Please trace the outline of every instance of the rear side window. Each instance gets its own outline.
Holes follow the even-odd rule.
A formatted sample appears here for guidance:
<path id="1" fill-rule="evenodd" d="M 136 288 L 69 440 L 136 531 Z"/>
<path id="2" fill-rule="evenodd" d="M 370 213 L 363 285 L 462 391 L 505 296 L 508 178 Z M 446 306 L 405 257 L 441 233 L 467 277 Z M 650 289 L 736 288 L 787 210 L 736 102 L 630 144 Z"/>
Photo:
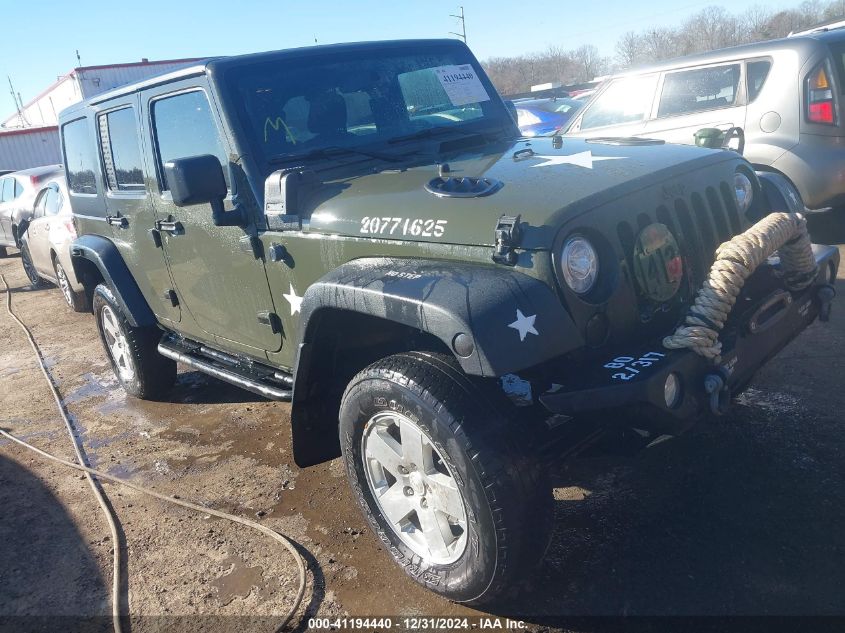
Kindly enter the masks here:
<path id="1" fill-rule="evenodd" d="M 130 107 L 110 112 L 100 116 L 98 121 L 105 175 L 109 188 L 114 191 L 144 191 L 144 186 L 141 155 L 135 118 L 134 110 Z"/>
<path id="2" fill-rule="evenodd" d="M 81 194 L 97 194 L 95 175 L 96 153 L 94 140 L 87 134 L 87 119 L 79 119 L 66 124 L 62 128 L 62 134 L 65 157 L 65 165 L 68 187 L 72 193 Z"/>
<path id="3" fill-rule="evenodd" d="M 14 189 L 15 191 L 14 182 L 15 182 L 13 178 L 2 179 L 2 188 L 0 188 L 0 201 L 5 202 L 11 202 L 14 198 Z"/>
<path id="4" fill-rule="evenodd" d="M 657 75 L 648 75 L 614 80 L 609 86 L 584 113 L 581 120 L 581 130 L 605 126 L 632 123 L 644 120 L 650 112 L 657 83 Z"/>
<path id="5" fill-rule="evenodd" d="M 772 62 L 768 60 L 761 60 L 757 61 L 752 61 L 747 63 L 746 67 L 748 98 L 749 103 L 754 101 L 761 91 L 769 72 L 771 68 Z"/>
<path id="6" fill-rule="evenodd" d="M 740 63 L 730 65 L 689 70 L 670 73 L 665 76 L 658 112 L 658 117 L 678 115 L 732 106 L 736 101 L 740 76 Z"/>
<path id="7" fill-rule="evenodd" d="M 170 160 L 208 154 L 218 156 L 228 185 L 228 161 L 205 93 L 201 91 L 193 91 L 157 100 L 153 104 L 153 116 L 154 130 L 158 154 L 159 172 L 162 177 L 162 190 L 170 190 L 165 180 L 163 165 Z"/>
<path id="8" fill-rule="evenodd" d="M 56 188 L 50 187 L 47 192 L 45 204 L 45 212 L 47 216 L 53 216 L 58 214 L 61 208 L 62 202 L 62 198 L 60 193 Z"/>

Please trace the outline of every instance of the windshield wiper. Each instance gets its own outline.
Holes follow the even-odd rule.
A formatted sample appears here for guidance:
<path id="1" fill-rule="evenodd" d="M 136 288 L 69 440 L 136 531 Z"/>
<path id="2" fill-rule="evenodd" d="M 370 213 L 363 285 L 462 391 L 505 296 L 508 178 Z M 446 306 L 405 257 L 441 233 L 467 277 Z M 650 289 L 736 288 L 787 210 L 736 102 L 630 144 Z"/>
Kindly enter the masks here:
<path id="1" fill-rule="evenodd" d="M 355 154 L 390 162 L 396 162 L 401 161 L 403 157 L 393 154 L 361 149 L 352 147 L 332 146 L 316 148 L 304 153 L 298 154 L 285 154 L 269 157 L 267 163 L 274 164 L 299 161 L 301 160 L 305 161 L 322 158 L 327 159 L 346 154 Z"/>
<path id="2" fill-rule="evenodd" d="M 434 127 L 427 128 L 411 133 L 390 138 L 387 142 L 393 144 L 413 140 L 428 138 L 433 138 L 438 136 L 457 133 L 468 134 L 474 133 L 467 130 L 462 130 L 452 127 Z"/>

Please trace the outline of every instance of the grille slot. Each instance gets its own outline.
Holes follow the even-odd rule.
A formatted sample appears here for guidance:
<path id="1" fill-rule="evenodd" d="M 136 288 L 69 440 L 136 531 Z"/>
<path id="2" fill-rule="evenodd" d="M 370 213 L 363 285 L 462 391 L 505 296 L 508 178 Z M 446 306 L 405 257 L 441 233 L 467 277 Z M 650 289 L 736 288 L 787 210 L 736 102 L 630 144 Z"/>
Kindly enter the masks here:
<path id="1" fill-rule="evenodd" d="M 742 223 L 733 193 L 728 184 L 723 182 L 720 187 L 721 193 L 730 218 L 734 236 L 742 231 L 743 223 Z"/>
<path id="2" fill-rule="evenodd" d="M 723 182 L 719 188 L 709 187 L 702 193 L 694 192 L 687 198 L 678 198 L 670 205 L 659 205 L 653 214 L 639 213 L 635 223 L 626 221 L 618 223 L 616 229 L 620 247 L 627 262 L 631 267 L 634 244 L 639 231 L 652 222 L 659 222 L 667 226 L 678 241 L 693 285 L 696 289 L 704 280 L 714 260 L 716 248 L 744 229 L 728 184 Z"/>

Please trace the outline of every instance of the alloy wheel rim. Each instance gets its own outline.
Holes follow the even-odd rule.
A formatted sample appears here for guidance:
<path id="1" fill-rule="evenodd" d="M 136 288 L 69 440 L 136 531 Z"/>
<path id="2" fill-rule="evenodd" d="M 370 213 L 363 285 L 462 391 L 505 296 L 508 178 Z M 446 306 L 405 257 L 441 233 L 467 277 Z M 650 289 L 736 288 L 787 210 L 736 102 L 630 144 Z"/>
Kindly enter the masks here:
<path id="1" fill-rule="evenodd" d="M 72 307 L 73 303 L 73 299 L 68 279 L 62 266 L 57 263 L 56 268 L 57 277 L 60 288 L 68 305 Z"/>
<path id="2" fill-rule="evenodd" d="M 427 434 L 407 416 L 393 411 L 385 411 L 374 415 L 365 426 L 362 439 L 362 457 L 368 485 L 380 512 L 398 538 L 416 554 L 432 564 L 449 564 L 461 557 L 467 545 L 467 519 L 464 498 L 446 462 Z"/>
<path id="3" fill-rule="evenodd" d="M 101 320 L 106 346 L 113 361 L 116 367 L 119 378 L 125 382 L 133 379 L 135 375 L 135 371 L 133 363 L 129 353 L 129 348 L 126 338 L 118 324 L 118 320 L 114 312 L 110 307 L 106 305 L 101 309 Z"/>

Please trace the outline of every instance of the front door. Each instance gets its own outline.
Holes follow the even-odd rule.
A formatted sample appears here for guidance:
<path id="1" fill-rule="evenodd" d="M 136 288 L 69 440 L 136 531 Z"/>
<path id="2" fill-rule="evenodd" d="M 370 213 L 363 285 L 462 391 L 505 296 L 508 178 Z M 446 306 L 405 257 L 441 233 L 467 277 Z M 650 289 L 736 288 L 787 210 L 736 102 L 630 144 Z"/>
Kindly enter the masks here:
<path id="1" fill-rule="evenodd" d="M 39 272 L 52 278 L 54 274 L 51 252 L 50 233 L 52 225 L 63 221 L 57 217 L 63 203 L 62 197 L 57 184 L 53 181 L 42 192 L 35 207 L 33 218 L 28 227 L 28 245 L 33 265 Z"/>
<path id="2" fill-rule="evenodd" d="M 212 211 L 209 203 L 182 207 L 174 205 L 164 173 L 163 165 L 173 159 L 210 154 L 218 157 L 228 182 L 229 144 L 209 99 L 204 78 L 195 78 L 148 92 L 144 97 L 147 119 L 151 122 L 153 159 L 158 176 L 158 193 L 155 197 L 156 214 L 164 223 L 160 235 L 176 287 L 178 301 L 204 333 L 218 338 L 220 343 L 236 349 L 241 346 L 264 351 L 275 351 L 281 348 L 281 335 L 276 325 L 275 313 L 263 261 L 253 253 L 246 228 L 239 226 L 215 226 L 212 221 Z M 231 196 L 226 201 L 227 210 L 232 207 Z"/>

